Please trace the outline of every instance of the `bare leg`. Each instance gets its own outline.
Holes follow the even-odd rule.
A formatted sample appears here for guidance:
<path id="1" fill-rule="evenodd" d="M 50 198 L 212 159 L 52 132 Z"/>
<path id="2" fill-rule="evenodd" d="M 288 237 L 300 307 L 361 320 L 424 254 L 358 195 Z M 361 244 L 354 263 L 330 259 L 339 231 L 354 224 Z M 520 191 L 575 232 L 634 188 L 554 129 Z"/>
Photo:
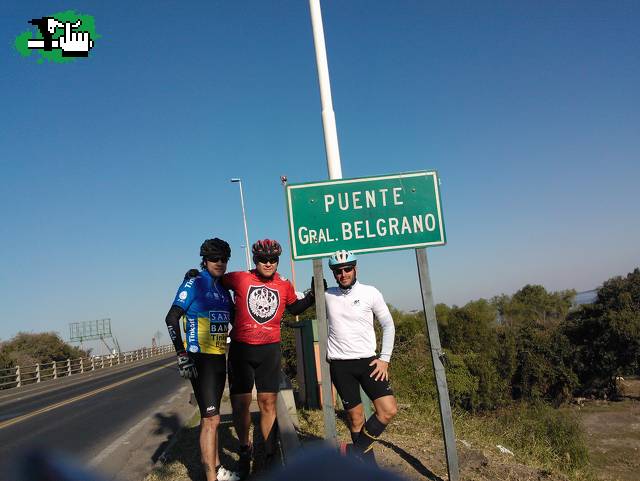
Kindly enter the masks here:
<path id="1" fill-rule="evenodd" d="M 360 432 L 365 421 L 364 416 L 364 408 L 362 404 L 359 404 L 354 407 L 346 411 L 348 421 L 351 432 L 358 433 Z"/>
<path id="2" fill-rule="evenodd" d="M 277 393 L 258 393 L 257 399 L 261 414 L 260 423 L 261 432 L 266 444 L 269 439 L 269 437 L 273 428 L 276 417 L 276 411 Z M 269 446 L 265 446 L 267 450 L 267 454 L 273 454 L 269 452 Z"/>
<path id="3" fill-rule="evenodd" d="M 376 411 L 366 422 L 362 427 L 361 432 L 354 443 L 354 450 L 364 453 L 369 452 L 372 448 L 373 443 L 377 440 L 391 420 L 397 414 L 397 404 L 393 395 L 387 395 L 379 398 L 373 401 Z"/>
<path id="4" fill-rule="evenodd" d="M 221 464 L 219 456 L 219 449 L 217 449 L 219 446 L 219 442 L 218 429 L 216 429 L 215 441 L 215 445 L 216 449 L 215 450 L 215 466 L 217 466 Z"/>
<path id="5" fill-rule="evenodd" d="M 376 412 L 376 416 L 382 424 L 387 425 L 391 420 L 397 413 L 397 403 L 395 397 L 392 395 L 388 395 L 379 398 L 373 401 Z"/>
<path id="6" fill-rule="evenodd" d="M 200 444 L 201 458 L 207 481 L 216 481 L 216 467 L 218 458 L 217 445 L 217 431 L 220 421 L 220 415 L 210 417 L 202 418 L 200 425 L 201 431 L 199 440 Z"/>

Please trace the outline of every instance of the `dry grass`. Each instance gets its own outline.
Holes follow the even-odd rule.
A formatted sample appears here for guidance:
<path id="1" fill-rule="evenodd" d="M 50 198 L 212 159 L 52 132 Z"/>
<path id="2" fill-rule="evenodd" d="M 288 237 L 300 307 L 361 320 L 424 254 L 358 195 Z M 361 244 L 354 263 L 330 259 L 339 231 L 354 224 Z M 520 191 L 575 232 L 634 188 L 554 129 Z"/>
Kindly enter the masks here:
<path id="1" fill-rule="evenodd" d="M 503 413 L 492 416 L 477 417 L 462 413 L 455 413 L 454 420 L 457 439 L 457 449 L 462 480 L 494 481 L 499 480 L 537 480 L 560 481 L 564 480 L 583 481 L 595 479 L 589 468 L 563 470 L 559 469 L 567 463 L 551 453 L 549 443 L 537 436 L 523 436 L 523 429 L 517 427 L 519 423 L 526 428 L 522 414 L 518 417 L 511 414 L 511 419 Z M 419 410 L 410 405 L 400 403 L 399 413 L 375 447 L 376 457 L 380 465 L 409 479 L 438 481 L 447 479 L 447 469 L 437 405 L 422 405 Z M 307 443 L 323 437 L 323 417 L 321 411 L 304 411 L 299 411 L 301 437 Z M 339 440 L 349 441 L 349 433 L 344 423 L 340 421 L 340 411 L 337 424 Z M 514 451 L 514 456 L 501 453 L 497 447 L 498 443 Z"/>

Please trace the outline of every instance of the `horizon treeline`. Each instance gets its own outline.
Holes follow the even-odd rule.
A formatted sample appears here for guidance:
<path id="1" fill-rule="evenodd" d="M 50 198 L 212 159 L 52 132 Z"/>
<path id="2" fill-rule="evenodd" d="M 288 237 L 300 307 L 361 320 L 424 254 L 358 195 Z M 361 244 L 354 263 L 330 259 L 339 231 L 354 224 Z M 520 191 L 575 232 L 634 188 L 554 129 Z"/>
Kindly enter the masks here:
<path id="1" fill-rule="evenodd" d="M 572 306 L 575 290 L 549 292 L 541 285 L 526 285 L 511 295 L 502 294 L 489 299 L 477 299 L 462 306 L 437 304 L 436 309 L 451 404 L 471 412 L 491 410 L 519 401 L 543 401 L 557 406 L 575 396 L 616 397 L 619 393 L 616 377 L 640 374 L 640 269 L 636 268 L 629 274 L 608 279 L 598 290 L 594 303 Z M 419 404 L 427 398 L 435 401 L 437 397 L 423 311 L 405 312 L 390 306 L 396 327 L 396 342 L 390 366 L 392 386 L 400 398 L 407 402 Z M 293 379 L 296 373 L 295 345 L 292 330 L 283 328 L 282 345 L 284 371 Z M 315 309 L 309 309 L 300 319 L 315 319 Z M 294 322 L 293 316 L 286 316 L 285 321 Z"/>

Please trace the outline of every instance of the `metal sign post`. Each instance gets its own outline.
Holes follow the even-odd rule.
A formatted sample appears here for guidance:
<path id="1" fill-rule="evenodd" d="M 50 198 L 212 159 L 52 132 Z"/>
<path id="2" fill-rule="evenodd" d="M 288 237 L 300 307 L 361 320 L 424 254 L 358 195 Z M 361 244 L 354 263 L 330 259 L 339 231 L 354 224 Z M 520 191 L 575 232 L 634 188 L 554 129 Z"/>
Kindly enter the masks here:
<path id="1" fill-rule="evenodd" d="M 443 362 L 444 354 L 441 347 L 429 272 L 426 248 L 415 249 L 423 305 L 425 316 L 434 372 L 436 381 L 445 449 L 449 479 L 449 481 L 459 481 L 459 471 L 454 430 L 447 383 Z"/>
<path id="2" fill-rule="evenodd" d="M 321 386 L 322 404 L 325 433 L 324 439 L 336 445 L 337 442 L 337 433 L 332 391 L 332 384 L 330 374 L 330 368 L 327 359 L 328 328 L 327 324 L 326 307 L 324 300 L 324 295 L 322 261 L 318 259 L 313 261 L 314 284 L 315 298 L 322 301 L 316 303 L 316 309 L 318 332 L 318 342 L 320 354 L 321 378 Z"/>

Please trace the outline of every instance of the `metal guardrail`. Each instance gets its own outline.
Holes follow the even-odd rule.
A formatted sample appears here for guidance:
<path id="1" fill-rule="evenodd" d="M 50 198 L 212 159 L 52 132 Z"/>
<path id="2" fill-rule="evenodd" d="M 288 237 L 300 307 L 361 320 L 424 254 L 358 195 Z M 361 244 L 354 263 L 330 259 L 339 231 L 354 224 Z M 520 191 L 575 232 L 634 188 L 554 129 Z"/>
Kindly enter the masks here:
<path id="1" fill-rule="evenodd" d="M 73 375 L 133 362 L 168 353 L 173 352 L 173 345 L 166 345 L 153 348 L 145 348 L 116 354 L 64 360 L 25 366 L 16 366 L 0 370 L 0 390 L 10 389 L 27 385 L 68 377 Z"/>

